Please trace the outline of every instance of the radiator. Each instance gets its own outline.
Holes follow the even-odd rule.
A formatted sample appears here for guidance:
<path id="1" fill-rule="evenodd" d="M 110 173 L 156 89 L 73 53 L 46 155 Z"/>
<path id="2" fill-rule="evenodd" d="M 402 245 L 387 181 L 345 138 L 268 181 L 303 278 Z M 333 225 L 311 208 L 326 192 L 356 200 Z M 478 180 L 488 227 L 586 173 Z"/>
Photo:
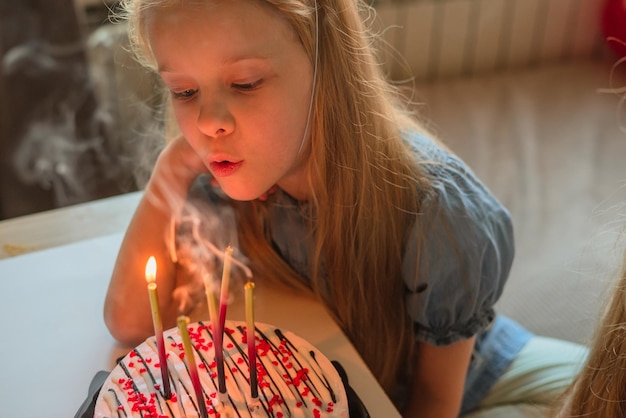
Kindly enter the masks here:
<path id="1" fill-rule="evenodd" d="M 603 54 L 604 45 L 599 24 L 604 0 L 386 0 L 378 0 L 375 4 L 379 16 L 375 26 L 392 50 L 383 52 L 383 56 L 388 73 L 394 79 L 414 78 L 430 80 L 444 77 L 475 74 L 566 60 L 596 58 Z"/>

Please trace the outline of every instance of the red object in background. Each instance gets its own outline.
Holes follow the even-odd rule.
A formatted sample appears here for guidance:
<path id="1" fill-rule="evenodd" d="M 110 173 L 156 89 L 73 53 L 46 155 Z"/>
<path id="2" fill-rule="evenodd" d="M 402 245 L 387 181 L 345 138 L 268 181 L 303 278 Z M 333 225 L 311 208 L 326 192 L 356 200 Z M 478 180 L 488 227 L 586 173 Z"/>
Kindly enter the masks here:
<path id="1" fill-rule="evenodd" d="M 607 0 L 604 9 L 602 17 L 602 28 L 605 41 L 609 47 L 621 57 L 626 57 L 626 0 Z M 618 39 L 620 41 L 612 40 L 608 40 L 609 37 Z"/>

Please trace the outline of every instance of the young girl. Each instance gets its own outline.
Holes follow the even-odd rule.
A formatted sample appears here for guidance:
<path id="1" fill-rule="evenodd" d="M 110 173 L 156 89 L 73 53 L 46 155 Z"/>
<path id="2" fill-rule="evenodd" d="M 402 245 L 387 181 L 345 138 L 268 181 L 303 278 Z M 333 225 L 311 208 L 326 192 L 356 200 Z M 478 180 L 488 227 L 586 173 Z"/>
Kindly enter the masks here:
<path id="1" fill-rule="evenodd" d="M 510 215 L 463 162 L 443 147 L 405 110 L 398 94 L 387 83 L 376 60 L 371 37 L 361 18 L 372 11 L 358 0 L 122 0 L 123 16 L 128 21 L 131 43 L 143 63 L 158 74 L 167 90 L 180 134 L 163 149 L 122 244 L 105 302 L 105 320 L 114 338 L 131 345 L 153 334 L 150 311 L 142 273 L 149 255 L 157 257 L 161 308 L 166 326 L 173 326 L 178 311 L 191 309 L 203 290 L 196 285 L 199 266 L 219 264 L 215 261 L 188 262 L 194 250 L 182 238 L 197 233 L 198 223 L 209 230 L 217 247 L 234 242 L 238 260 L 245 260 L 258 282 L 270 278 L 311 290 L 326 304 L 379 381 L 406 416 L 453 417 L 478 407 L 532 335 L 514 322 L 495 314 L 494 305 L 502 292 L 515 253 Z M 214 226 L 211 216 L 234 218 L 236 238 Z M 191 209 L 206 217 L 189 226 L 189 200 L 205 205 Z M 173 221 L 177 244 L 172 246 Z"/>

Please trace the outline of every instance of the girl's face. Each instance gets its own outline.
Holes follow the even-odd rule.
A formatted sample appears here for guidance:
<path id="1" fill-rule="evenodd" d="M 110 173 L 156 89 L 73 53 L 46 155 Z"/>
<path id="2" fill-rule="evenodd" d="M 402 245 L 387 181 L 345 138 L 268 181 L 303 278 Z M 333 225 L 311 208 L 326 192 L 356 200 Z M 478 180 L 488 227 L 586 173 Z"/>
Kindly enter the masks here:
<path id="1" fill-rule="evenodd" d="M 178 6 L 153 10 L 145 17 L 148 39 L 156 59 L 160 76 L 171 93 L 174 112 L 182 133 L 227 195 L 236 200 L 253 200 L 276 184 L 297 199 L 306 199 L 306 147 L 299 153 L 305 129 L 311 95 L 312 67 L 304 49 L 290 25 L 270 6 L 256 0 L 208 0 L 202 4 Z"/>

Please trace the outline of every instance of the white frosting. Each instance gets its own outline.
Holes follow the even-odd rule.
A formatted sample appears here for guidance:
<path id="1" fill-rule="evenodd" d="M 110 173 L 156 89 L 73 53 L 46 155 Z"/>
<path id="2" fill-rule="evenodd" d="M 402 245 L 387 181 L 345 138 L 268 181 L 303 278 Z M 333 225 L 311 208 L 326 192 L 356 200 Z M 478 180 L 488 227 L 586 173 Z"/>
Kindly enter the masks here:
<path id="1" fill-rule="evenodd" d="M 205 323 L 194 323 L 189 325 L 190 337 L 195 349 L 194 355 L 209 417 L 252 417 L 348 417 L 348 403 L 344 386 L 334 366 L 322 353 L 300 337 L 266 324 L 256 323 L 256 340 L 258 387 L 258 400 L 251 399 L 250 392 L 247 348 L 245 337 L 245 323 L 227 321 L 224 337 L 224 357 L 227 394 L 219 394 L 211 326 Z M 155 338 L 150 338 L 126 355 L 114 369 L 100 391 L 95 410 L 95 417 L 134 417 L 155 418 L 166 417 L 191 418 L 200 416 L 196 398 L 184 358 L 184 351 L 178 328 L 164 332 L 168 368 L 173 396 L 168 401 L 163 397 L 161 373 Z"/>

